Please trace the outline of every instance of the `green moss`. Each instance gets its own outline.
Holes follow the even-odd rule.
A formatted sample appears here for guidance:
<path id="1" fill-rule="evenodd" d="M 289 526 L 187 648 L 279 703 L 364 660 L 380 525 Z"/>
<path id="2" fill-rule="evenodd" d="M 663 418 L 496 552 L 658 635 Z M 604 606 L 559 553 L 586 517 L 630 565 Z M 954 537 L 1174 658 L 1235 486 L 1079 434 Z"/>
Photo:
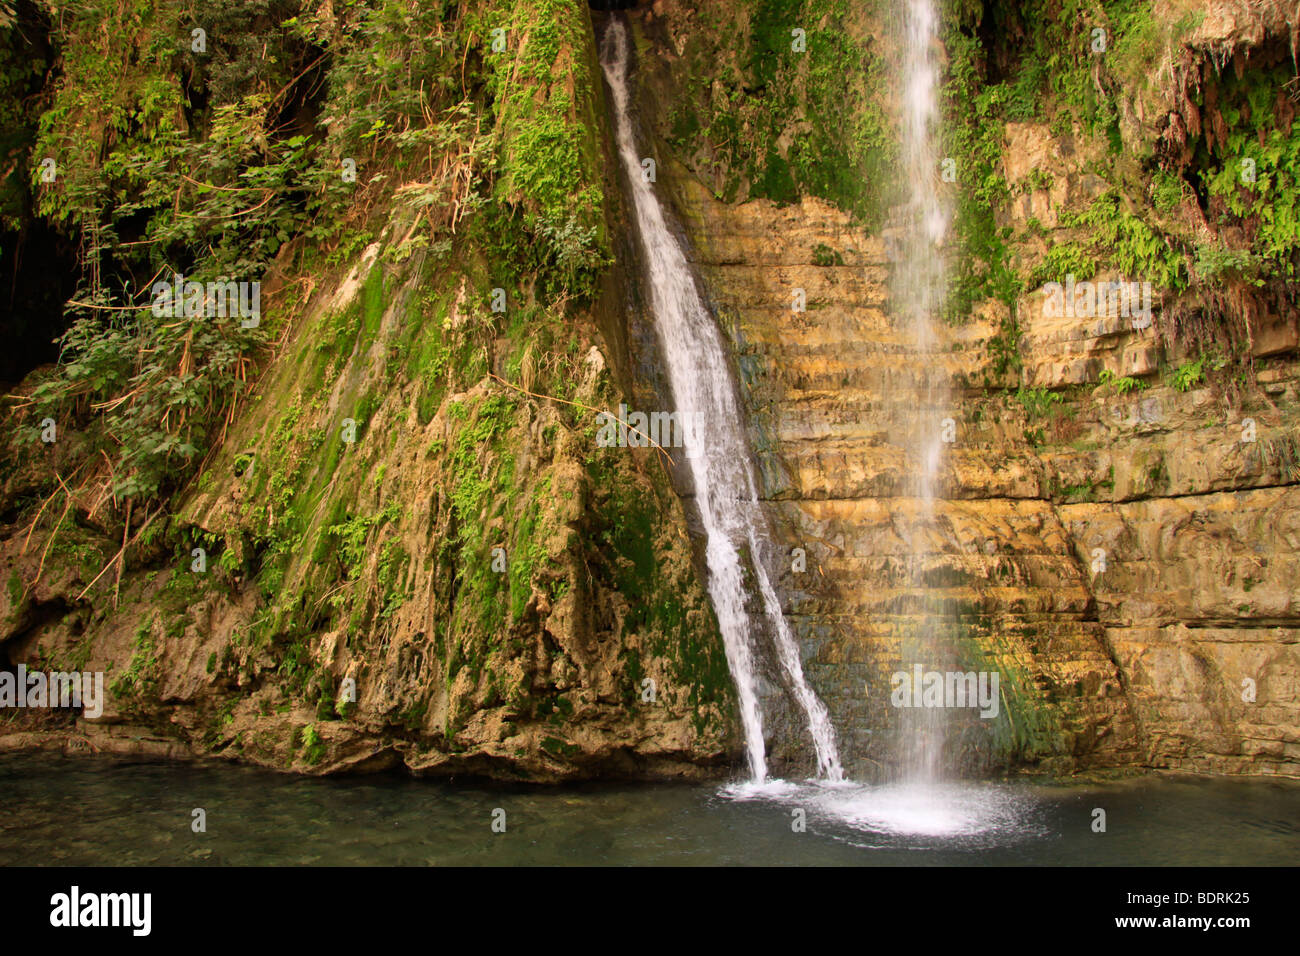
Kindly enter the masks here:
<path id="1" fill-rule="evenodd" d="M 461 527 L 462 541 L 479 541 L 482 531 L 477 526 L 481 519 L 483 506 L 491 485 L 491 475 L 486 473 L 480 457 L 480 451 L 491 452 L 496 441 L 511 423 L 515 406 L 515 400 L 498 394 L 490 396 L 479 404 L 472 422 L 459 430 L 454 438 L 450 457 L 453 484 L 451 500 Z"/>
<path id="2" fill-rule="evenodd" d="M 361 288 L 358 302 L 362 321 L 358 330 L 364 333 L 367 342 L 375 341 L 385 310 L 384 282 L 383 267 L 377 262 L 371 269 Z"/>
<path id="3" fill-rule="evenodd" d="M 157 681 L 158 660 L 152 630 L 152 620 L 146 620 L 140 624 L 134 636 L 132 656 L 126 669 L 112 681 L 110 688 L 115 697 L 126 698 L 146 695 L 151 692 Z"/>
<path id="4" fill-rule="evenodd" d="M 527 229 L 541 263 L 543 280 L 554 290 L 569 289 L 582 296 L 594 293 L 597 276 L 609 259 L 609 245 L 604 212 L 604 154 L 595 131 L 602 129 L 599 94 L 600 86 L 587 10 L 571 0 L 541 0 L 492 10 L 470 28 L 486 42 L 492 28 L 506 29 L 507 50 L 483 54 L 492 68 L 488 81 L 497 114 L 497 177 L 493 196 L 505 203 L 523 207 L 521 225 Z"/>
<path id="5" fill-rule="evenodd" d="M 443 325 L 447 318 L 448 303 L 446 297 L 431 295 L 422 300 L 412 299 L 407 321 L 413 331 L 407 353 L 405 368 L 406 376 L 416 383 L 416 410 L 418 423 L 423 427 L 433 419 L 446 392 L 452 356 L 444 331 Z"/>
<path id="6" fill-rule="evenodd" d="M 769 198 L 782 203 L 791 203 L 798 200 L 799 194 L 788 163 L 774 150 L 770 150 L 767 155 L 766 166 L 761 178 L 754 184 L 753 195 Z"/>
<path id="7" fill-rule="evenodd" d="M 569 757 L 579 753 L 581 748 L 559 738 L 549 736 L 542 739 L 541 744 L 542 749 L 554 756 Z"/>
<path id="8" fill-rule="evenodd" d="M 550 482 L 548 477 L 537 483 L 531 500 L 515 526 L 510 552 L 509 575 L 510 608 L 512 621 L 523 617 L 525 607 L 533 592 L 533 571 L 544 552 L 539 541 L 538 519 L 550 489 Z"/>
<path id="9" fill-rule="evenodd" d="M 844 261 L 841 255 L 830 247 L 820 242 L 814 249 L 812 258 L 813 264 L 822 267 L 826 267 L 838 265 L 843 265 Z"/>
<path id="10" fill-rule="evenodd" d="M 448 457 L 451 479 L 450 501 L 454 518 L 455 538 L 451 548 L 457 576 L 455 608 L 446 642 L 446 678 L 449 682 L 460 667 L 468 667 L 476 682 L 489 664 L 505 622 L 521 613 L 529 595 L 531 526 L 520 532 L 516 504 L 520 496 L 513 459 L 503 439 L 514 423 L 515 399 L 497 394 L 465 403 L 453 419 L 465 421 L 453 438 Z M 506 574 L 493 568 L 492 547 L 504 546 L 507 554 Z M 498 518 L 508 530 L 503 540 L 487 537 L 487 526 Z"/>
<path id="11" fill-rule="evenodd" d="M 794 64 L 791 40 L 792 29 L 801 25 L 804 4 L 798 0 L 759 0 L 753 7 L 750 19 L 750 35 L 748 48 L 745 52 L 745 70 L 756 86 L 762 88 L 774 83 L 779 75 Z"/>
<path id="12" fill-rule="evenodd" d="M 679 85 L 685 92 L 669 113 L 670 137 L 679 152 L 704 172 L 723 181 L 718 195 L 726 201 L 735 200 L 743 183 L 749 195 L 786 203 L 814 194 L 840 206 L 871 228 L 879 225 L 887 208 L 896 198 L 897 184 L 892 173 L 895 147 L 884 108 L 889 96 L 886 77 L 871 36 L 854 31 L 843 0 L 763 0 L 749 8 L 719 8 L 703 16 L 701 27 L 688 38 Z M 792 49 L 794 28 L 805 30 L 806 51 Z M 739 72 L 730 66 L 737 36 L 748 39 L 738 52 Z"/>
<path id="13" fill-rule="evenodd" d="M 602 481 L 609 493 L 600 508 L 601 522 L 596 537 L 613 557 L 606 570 L 613 588 L 624 595 L 636 595 L 623 622 L 625 632 L 641 634 L 645 653 L 666 662 L 672 686 L 662 692 L 682 695 L 691 711 L 695 730 L 701 734 L 721 729 L 710 725 L 711 719 L 728 720 L 731 715 L 733 684 L 711 606 L 703 599 L 694 616 L 688 615 L 680 584 L 669 577 L 663 565 L 657 531 L 660 511 L 669 507 L 667 495 L 672 495 L 661 474 L 655 473 L 651 490 L 626 481 Z M 630 651 L 625 654 L 624 698 L 630 701 L 640 695 L 643 674 L 640 655 Z"/>
<path id="14" fill-rule="evenodd" d="M 6 581 L 7 594 L 10 606 L 10 621 L 19 618 L 26 609 L 28 602 L 26 598 L 26 589 L 16 569 L 12 569 Z"/>
<path id="15" fill-rule="evenodd" d="M 303 758 L 310 767 L 319 763 L 325 755 L 325 746 L 316 729 L 314 724 L 307 724 L 301 731 L 300 741 L 303 752 Z M 294 743 L 291 749 L 296 750 L 298 745 Z"/>
<path id="16" fill-rule="evenodd" d="M 1066 700 L 1046 694 L 1020 662 L 1025 649 L 1036 647 L 1035 625 L 1009 621 L 995 621 L 973 609 L 958 610 L 956 622 L 958 670 L 998 673 L 1000 704 L 997 717 L 979 720 L 980 739 L 976 744 L 989 762 L 1007 767 L 1071 752 L 1066 726 L 1067 714 L 1072 708 Z"/>
<path id="17" fill-rule="evenodd" d="M 423 725 L 428 708 L 427 701 L 421 700 L 409 706 L 398 718 L 398 722 L 410 731 L 418 731 Z"/>
<path id="18" fill-rule="evenodd" d="M 406 572 L 410 562 L 410 557 L 398 541 L 390 541 L 385 544 L 380 554 L 377 573 L 377 582 L 381 599 L 380 619 L 390 618 L 406 600 L 405 584 L 406 580 Z"/>

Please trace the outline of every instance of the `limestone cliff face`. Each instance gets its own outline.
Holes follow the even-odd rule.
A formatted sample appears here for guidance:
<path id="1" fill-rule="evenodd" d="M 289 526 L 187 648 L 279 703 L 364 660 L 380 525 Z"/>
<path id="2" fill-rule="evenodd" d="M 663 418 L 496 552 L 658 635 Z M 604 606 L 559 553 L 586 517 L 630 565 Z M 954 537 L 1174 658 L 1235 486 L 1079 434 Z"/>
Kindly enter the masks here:
<path id="1" fill-rule="evenodd" d="M 1161 223 L 1160 249 L 1178 249 L 1181 235 L 1241 245 L 1250 225 L 1229 236 L 1199 209 L 1190 189 L 1160 218 L 1137 189 L 1153 175 L 1133 160 L 1182 125 L 1226 123 L 1190 86 L 1216 93 L 1215 65 L 1235 57 L 1237 76 L 1271 67 L 1296 34 L 1295 10 L 1210 3 L 1190 27 L 1126 80 L 1113 135 L 1126 145 L 1120 152 L 1048 103 L 1038 111 L 1052 119 L 1008 121 L 990 138 L 990 162 L 978 172 L 1005 183 L 989 226 L 1021 279 L 1010 295 L 973 295 L 966 309 L 938 330 L 934 349 L 918 355 L 915 334 L 901 325 L 892 278 L 889 210 L 874 219 L 809 179 L 800 196 L 738 201 L 768 188 L 768 180 L 739 166 L 768 142 L 776 156 L 794 158 L 815 137 L 818 58 L 846 43 L 855 51 L 842 95 L 893 108 L 887 91 L 873 85 L 875 57 L 889 61 L 887 17 L 839 11 L 838 4 L 798 4 L 767 23 L 768 10 L 733 11 L 725 29 L 708 14 L 662 0 L 639 19 L 646 66 L 642 71 L 646 113 L 656 117 L 665 188 L 674 197 L 722 323 L 733 345 L 768 495 L 784 544 L 808 552 L 807 571 L 786 570 L 788 609 L 799 626 L 809 673 L 840 731 L 849 767 L 868 775 L 899 757 L 898 710 L 889 706 L 889 674 L 911 660 L 918 614 L 928 608 L 964 656 L 957 666 L 995 665 L 1003 674 L 1004 714 L 991 724 L 961 722 L 951 746 L 956 761 L 968 767 L 1021 766 L 1052 770 L 1144 766 L 1238 774 L 1300 774 L 1300 361 L 1294 284 L 1257 282 L 1230 315 L 1194 266 L 1190 280 L 1162 288 L 1151 268 L 1127 271 L 1101 253 L 1068 266 L 1076 281 L 1156 278 L 1153 321 L 1048 309 L 1042 282 L 1066 281 L 1063 252 L 1105 233 L 1106 225 L 1087 217 L 1118 190 L 1121 205 Z M 736 88 L 756 84 L 743 52 L 765 30 L 786 37 L 802 26 L 809 37 L 809 53 L 777 56 L 767 96 L 784 96 L 787 113 L 774 131 L 748 129 L 750 151 L 728 158 L 720 140 L 694 130 L 713 128 L 733 62 Z M 922 438 L 951 418 L 956 440 L 944 447 L 933 520 L 919 520 L 917 477 Z M 939 407 L 926 407 L 925 374 L 937 368 L 950 387 Z M 794 761 L 804 742 L 788 723 L 773 743 Z M 1278 111 L 1265 125 L 1289 132 L 1294 111 L 1277 90 Z M 1187 11 L 1157 4 L 1149 12 L 1172 23 Z M 698 94 L 702 62 L 721 79 Z M 1192 332 L 1209 324 L 1220 349 Z M 888 194 L 889 182 L 864 181 L 863 188 Z M 806 296 L 807 311 L 792 309 L 795 289 Z M 848 154 L 827 148 L 827 163 L 844 162 Z M 923 535 L 919 570 L 911 535 Z M 852 176 L 868 174 L 867 164 L 850 162 Z M 1133 181 L 1110 167 L 1135 166 Z M 1112 70 L 1127 71 L 1132 61 L 1115 59 Z"/>

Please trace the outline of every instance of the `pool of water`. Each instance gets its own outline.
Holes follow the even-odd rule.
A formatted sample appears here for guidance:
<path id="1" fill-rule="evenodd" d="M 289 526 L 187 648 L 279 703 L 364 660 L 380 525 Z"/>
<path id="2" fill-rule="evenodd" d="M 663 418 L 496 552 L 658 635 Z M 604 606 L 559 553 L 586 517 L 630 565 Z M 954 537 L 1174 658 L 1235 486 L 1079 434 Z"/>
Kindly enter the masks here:
<path id="1" fill-rule="evenodd" d="M 37 754 L 0 755 L 0 865 L 285 865 L 561 865 L 565 864 L 850 865 L 1294 865 L 1300 858 L 1300 782 L 1150 775 L 1097 784 L 979 783 L 922 793 L 898 788 L 775 782 L 767 785 L 590 785 L 540 789 L 392 777 L 304 778 L 228 764 L 179 764 Z M 206 832 L 194 833 L 191 826 L 195 807 L 206 811 Z M 1096 809 L 1105 810 L 1106 832 L 1093 832 Z M 492 832 L 496 811 L 504 811 L 505 833 Z"/>

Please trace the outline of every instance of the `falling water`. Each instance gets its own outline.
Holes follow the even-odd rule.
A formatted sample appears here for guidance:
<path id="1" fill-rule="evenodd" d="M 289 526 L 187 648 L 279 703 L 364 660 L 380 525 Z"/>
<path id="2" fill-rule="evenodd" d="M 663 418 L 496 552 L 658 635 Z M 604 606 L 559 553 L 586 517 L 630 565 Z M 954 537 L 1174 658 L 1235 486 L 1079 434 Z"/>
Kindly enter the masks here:
<path id="1" fill-rule="evenodd" d="M 934 502 L 935 480 L 943 447 L 942 414 L 947 391 L 941 364 L 931 359 L 935 348 L 933 323 L 943 303 L 945 278 L 941 249 L 949 218 L 937 186 L 938 162 L 936 147 L 938 68 L 934 55 L 937 25 L 934 0 L 904 0 L 902 161 L 909 194 L 903 214 L 900 254 L 895 273 L 895 298 L 898 314 L 914 331 L 917 356 L 915 366 L 924 380 L 912 432 L 919 445 L 921 464 L 918 477 L 918 505 L 911 537 L 913 585 L 921 595 L 921 570 L 929 547 L 927 539 L 935 524 Z M 944 708 L 916 707 L 902 710 L 901 743 L 905 753 L 899 762 L 905 779 L 921 784 L 939 778 L 945 729 Z M 943 649 L 934 614 L 925 610 L 914 658 L 928 670 L 938 666 Z M 908 672 L 912 661 L 903 660 Z"/>
<path id="2" fill-rule="evenodd" d="M 601 63 L 614 99 L 618 151 L 629 181 L 655 323 L 676 409 L 689 412 L 685 456 L 705 532 L 708 588 L 721 630 L 728 662 L 736 687 L 752 780 L 762 783 L 767 772 L 751 638 L 766 625 L 774 640 L 776 657 L 789 688 L 805 718 L 814 744 L 818 776 L 837 782 L 842 776 L 834 731 L 825 707 L 804 678 L 797 647 L 760 554 L 767 535 L 757 493 L 757 484 L 738 401 L 729 372 L 723 340 L 697 290 L 684 250 L 670 229 L 651 184 L 644 179 L 634 136 L 627 79 L 629 50 L 626 26 L 613 18 L 602 42 Z M 748 552 L 762 615 L 751 614 L 747 605 L 742 554 Z"/>

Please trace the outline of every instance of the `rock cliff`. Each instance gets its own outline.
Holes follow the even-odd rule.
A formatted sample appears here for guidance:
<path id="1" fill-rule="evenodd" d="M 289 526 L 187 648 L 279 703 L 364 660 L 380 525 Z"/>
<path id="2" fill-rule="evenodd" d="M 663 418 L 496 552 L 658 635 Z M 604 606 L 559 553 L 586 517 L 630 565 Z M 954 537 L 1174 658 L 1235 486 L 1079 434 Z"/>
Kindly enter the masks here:
<path id="1" fill-rule="evenodd" d="M 651 449 L 598 447 L 595 415 L 618 406 L 631 386 L 620 308 L 626 285 L 605 267 L 619 197 L 606 158 L 605 112 L 587 7 L 576 4 L 385 4 L 348 10 L 284 3 L 266 10 L 269 50 L 231 52 L 214 22 L 206 66 L 216 74 L 241 52 L 289 90 L 310 79 L 295 118 L 310 134 L 287 140 L 259 82 L 196 80 L 166 56 L 138 68 L 149 82 L 188 96 L 187 132 L 213 151 L 188 166 L 149 124 L 103 128 L 104 105 L 85 96 L 93 77 L 73 71 L 83 44 L 110 60 L 130 53 L 91 14 L 48 22 L 28 9 L 23 28 L 47 28 L 58 68 L 34 153 L 54 151 L 65 173 L 37 197 L 50 209 L 84 202 L 72 186 L 93 179 L 108 193 L 77 213 L 92 223 L 120 218 L 119 206 L 136 202 L 150 216 L 143 241 L 105 240 L 107 263 L 136 281 L 149 277 L 131 247 L 154 242 L 180 256 L 171 197 L 159 205 L 109 171 L 136 150 L 158 150 L 180 215 L 214 219 L 257 212 L 251 201 L 195 209 L 193 203 L 267 179 L 266 167 L 324 198 L 288 206 L 280 245 L 261 272 L 262 323 L 247 334 L 222 316 L 186 316 L 169 325 L 140 310 L 140 353 L 99 313 L 133 309 L 93 288 L 81 296 L 100 308 L 79 320 L 59 368 L 37 370 L 12 397 L 5 468 L 0 641 L 8 664 L 106 672 L 110 697 L 100 717 L 7 710 L 2 743 L 232 757 L 310 774 L 401 765 L 416 773 L 467 773 L 539 781 L 600 775 L 659 778 L 720 772 L 733 750 L 732 692 L 714 618 L 692 559 L 684 512 Z M 122 26 L 141 39 L 190 35 L 184 4 L 167 4 Z M 231 114 L 272 139 L 230 169 Z M 68 370 L 117 360 L 124 350 L 133 386 L 78 380 Z M 229 377 L 192 401 L 186 393 L 226 355 L 244 348 Z M 114 412 L 161 400 L 141 413 L 152 432 L 137 444 Z M 102 155 L 73 155 L 77 126 L 103 131 Z M 324 47 L 333 59 L 327 77 L 301 71 Z M 180 349 L 148 341 L 174 325 L 184 330 Z M 55 425 L 54 442 L 37 441 L 43 414 Z M 176 264 L 195 276 L 209 259 Z M 287 163 L 276 147 L 307 152 Z M 273 75 L 277 56 L 292 73 Z"/>
<path id="2" fill-rule="evenodd" d="M 709 598 L 689 491 L 653 449 L 600 447 L 596 413 L 667 405 L 615 167 L 594 41 L 605 16 L 628 16 L 636 41 L 641 131 L 734 356 L 770 517 L 789 562 L 777 571 L 813 687 L 829 706 L 851 774 L 879 778 L 907 751 L 889 684 L 928 621 L 944 630 L 952 667 L 1002 675 L 999 717 L 959 719 L 947 746 L 967 773 L 1135 768 L 1300 776 L 1300 323 L 1300 136 L 1295 5 L 1241 0 L 958 0 L 944 5 L 944 161 L 933 175 L 955 213 L 941 255 L 951 280 L 944 321 L 924 353 L 900 316 L 895 15 L 886 0 L 617 3 L 375 0 L 365 4 L 214 0 L 200 24 L 185 3 L 0 4 L 7 169 L 0 205 L 0 254 L 22 279 L 0 474 L 0 665 L 106 671 L 110 701 L 96 720 L 63 711 L 0 713 L 0 747 L 50 746 L 237 758 L 309 774 L 388 767 L 533 780 L 723 775 L 740 757 L 732 689 Z M 248 328 L 227 316 L 157 315 L 147 292 L 176 271 L 206 281 L 260 280 L 263 321 Z M 808 772 L 809 744 L 774 675 L 765 688 L 774 771 Z M 919 505 L 920 438 L 947 429 L 933 511 Z M 1133 310 L 1098 309 L 1097 292 L 1113 281 L 1139 287 Z"/>
<path id="3" fill-rule="evenodd" d="M 909 661 L 919 613 L 928 608 L 964 652 L 963 667 L 993 664 L 1003 673 L 1006 710 L 992 728 L 969 720 L 952 744 L 954 761 L 970 766 L 1024 765 L 1056 770 L 1137 765 L 1219 773 L 1297 774 L 1297 625 L 1298 383 L 1294 221 L 1271 261 L 1260 253 L 1268 218 L 1294 209 L 1297 166 L 1272 161 L 1273 194 L 1234 215 L 1236 190 L 1215 186 L 1259 145 L 1294 150 L 1296 14 L 1282 5 L 1107 4 L 1095 11 L 1064 4 L 1048 27 L 1042 5 L 987 4 L 949 13 L 948 114 L 978 139 L 952 135 L 953 176 L 935 175 L 960 209 L 946 254 L 953 277 L 948 320 L 924 355 L 899 317 L 891 248 L 890 183 L 863 144 L 861 116 L 843 115 L 842 141 L 826 131 L 821 71 L 834 56 L 850 66 L 837 96 L 889 113 L 895 108 L 877 65 L 890 59 L 888 5 L 790 4 L 707 12 L 664 0 L 643 15 L 645 112 L 654 115 L 671 190 L 737 358 L 772 509 L 790 551 L 806 549 L 808 570 L 785 575 L 814 683 L 831 708 L 851 766 L 868 775 L 898 757 L 898 711 L 888 705 L 890 674 Z M 1031 47 L 1055 29 L 1074 42 L 1085 65 L 1092 111 L 1049 93 L 1013 111 L 1004 100 L 1024 93 L 1029 60 L 1007 62 L 1013 38 Z M 1049 284 L 1122 280 L 1156 284 L 1151 315 L 1051 307 Z M 767 66 L 770 128 L 719 126 L 736 95 L 758 86 L 746 50 L 804 29 L 808 52 L 786 48 Z M 932 520 L 918 512 L 919 437 L 950 423 Z M 860 176 L 858 196 L 808 174 L 807 150 Z M 1243 275 L 1211 267 L 1214 243 L 1256 266 Z M 927 407 L 926 377 L 937 369 L 950 388 L 941 407 Z M 781 195 L 769 170 L 786 162 L 800 196 Z M 1240 156 L 1213 148 L 1239 135 L 1233 123 L 1250 128 Z M 781 744 L 797 763 L 799 728 L 785 726 Z M 1087 52 L 1097 28 L 1110 31 L 1109 54 Z M 919 520 L 925 543 L 917 569 L 910 537 Z M 1065 56 L 1054 62 L 1057 89 L 1072 79 Z M 994 281 L 970 282 L 971 258 Z M 1171 130 L 1187 141 L 1170 155 Z M 769 147 L 766 170 L 751 161 Z M 1169 193 L 1151 198 L 1153 178 Z"/>

